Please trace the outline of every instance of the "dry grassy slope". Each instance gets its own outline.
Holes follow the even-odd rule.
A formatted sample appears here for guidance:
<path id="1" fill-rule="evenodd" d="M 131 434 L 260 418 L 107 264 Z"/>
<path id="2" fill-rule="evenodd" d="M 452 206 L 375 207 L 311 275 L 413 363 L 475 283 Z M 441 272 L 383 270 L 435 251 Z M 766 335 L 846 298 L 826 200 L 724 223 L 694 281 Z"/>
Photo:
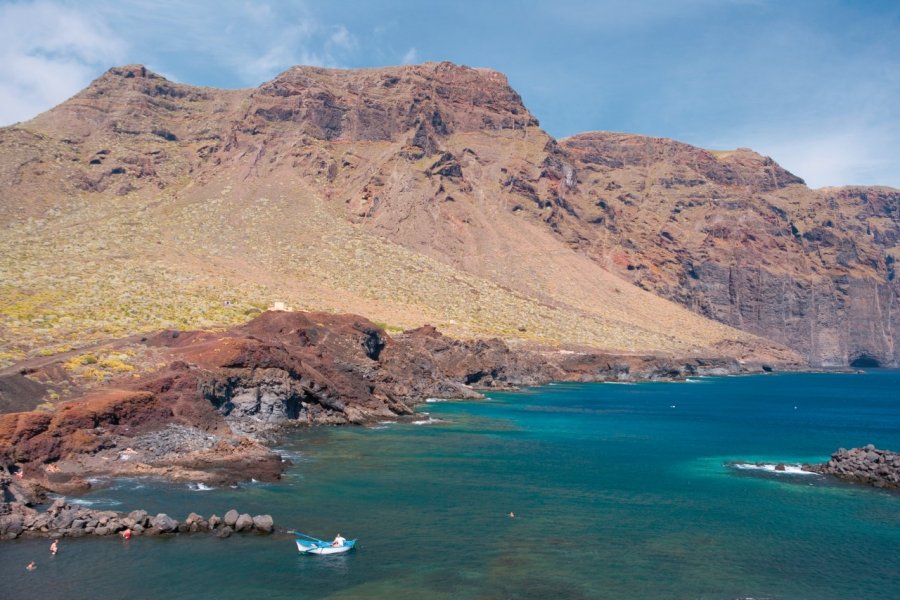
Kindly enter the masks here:
<path id="1" fill-rule="evenodd" d="M 553 229 L 560 211 L 545 205 L 546 221 L 529 217 L 510 191 L 509 169 L 539 171 L 553 145 L 499 74 L 443 64 L 354 72 L 296 68 L 256 90 L 220 91 L 173 84 L 133 66 L 114 69 L 70 101 L 26 124 L 0 130 L 0 189 L 4 199 L 0 235 L 0 337 L 4 362 L 120 334 L 166 327 L 205 327 L 239 322 L 276 299 L 301 308 L 356 312 L 398 328 L 430 322 L 455 335 L 494 335 L 623 351 L 723 352 L 762 359 L 794 358 L 784 349 L 700 317 L 629 284 L 572 249 Z M 542 192 L 559 184 L 546 179 L 538 185 Z M 443 150 L 453 154 L 439 165 Z"/>

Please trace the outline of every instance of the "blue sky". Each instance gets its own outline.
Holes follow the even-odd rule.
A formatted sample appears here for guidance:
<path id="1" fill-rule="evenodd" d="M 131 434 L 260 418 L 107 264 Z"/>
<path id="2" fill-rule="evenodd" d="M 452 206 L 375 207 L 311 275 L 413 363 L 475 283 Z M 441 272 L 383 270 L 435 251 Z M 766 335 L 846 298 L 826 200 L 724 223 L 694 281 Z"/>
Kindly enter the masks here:
<path id="1" fill-rule="evenodd" d="M 255 86 L 294 64 L 340 67 L 364 67 L 444 60 L 502 70 L 547 131 L 558 138 L 591 130 L 623 131 L 672 138 L 708 148 L 750 147 L 773 158 L 815 187 L 856 183 L 900 186 L 900 2 L 817 0 L 557 0 L 420 2 L 409 0 L 252 2 L 240 0 L 0 0 L 0 125 L 25 120 L 71 96 L 113 64 L 141 63 L 172 79 L 186 83 L 224 87 Z"/>

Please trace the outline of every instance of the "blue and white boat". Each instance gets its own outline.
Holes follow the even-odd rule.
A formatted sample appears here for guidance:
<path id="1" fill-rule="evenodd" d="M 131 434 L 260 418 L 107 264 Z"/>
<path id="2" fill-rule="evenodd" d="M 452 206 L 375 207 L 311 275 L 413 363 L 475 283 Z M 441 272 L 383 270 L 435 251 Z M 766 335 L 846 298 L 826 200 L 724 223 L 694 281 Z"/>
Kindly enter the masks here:
<path id="1" fill-rule="evenodd" d="M 294 531 L 293 534 L 297 537 L 295 541 L 299 552 L 305 554 L 328 555 L 346 553 L 353 549 L 357 540 L 345 540 L 343 544 L 339 546 L 335 546 L 330 542 L 325 541 Z"/>

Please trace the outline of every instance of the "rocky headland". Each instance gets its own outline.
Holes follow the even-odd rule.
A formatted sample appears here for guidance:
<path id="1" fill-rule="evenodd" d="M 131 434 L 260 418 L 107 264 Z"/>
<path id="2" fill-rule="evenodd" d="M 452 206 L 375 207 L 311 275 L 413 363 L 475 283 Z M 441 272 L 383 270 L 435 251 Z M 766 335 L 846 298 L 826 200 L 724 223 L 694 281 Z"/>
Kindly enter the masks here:
<path id="1" fill-rule="evenodd" d="M 410 418 L 416 406 L 430 397 L 478 399 L 485 390 L 540 384 L 553 380 L 584 381 L 678 380 L 691 375 L 760 372 L 774 368 L 767 364 L 741 363 L 734 359 L 653 355 L 618 355 L 576 350 L 513 348 L 498 339 L 464 341 L 446 337 L 430 325 L 391 336 L 372 322 L 355 315 L 269 311 L 246 324 L 223 331 L 167 331 L 145 337 L 141 343 L 155 352 L 163 366 L 147 373 L 117 378 L 49 408 L 0 415 L 0 468 L 7 473 L 6 501 L 33 501 L 48 491 L 64 493 L 86 489 L 88 476 L 159 476 L 174 480 L 222 484 L 251 479 L 276 481 L 288 463 L 267 446 L 280 429 L 293 426 L 365 424 L 380 420 Z M 33 381 L 57 372 L 52 361 L 28 373 Z"/>
<path id="2" fill-rule="evenodd" d="M 871 444 L 864 447 L 848 449 L 840 448 L 833 454 L 828 462 L 820 464 L 803 465 L 804 470 L 810 471 L 839 478 L 846 481 L 863 484 L 885 489 L 900 489 L 900 454 L 891 451 L 879 449 Z"/>

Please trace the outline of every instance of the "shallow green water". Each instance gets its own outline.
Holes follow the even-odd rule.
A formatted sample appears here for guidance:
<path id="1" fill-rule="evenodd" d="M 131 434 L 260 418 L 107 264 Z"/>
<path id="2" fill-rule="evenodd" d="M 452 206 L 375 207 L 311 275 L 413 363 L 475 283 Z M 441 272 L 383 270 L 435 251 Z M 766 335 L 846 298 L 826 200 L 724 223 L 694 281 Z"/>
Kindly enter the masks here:
<path id="1" fill-rule="evenodd" d="M 184 518 L 191 510 L 207 515 L 234 507 L 252 514 L 271 513 L 279 525 L 330 538 L 337 532 L 360 539 L 358 550 L 346 556 L 320 557 L 297 556 L 290 536 L 213 538 L 63 540 L 59 556 L 50 558 L 45 540 L 0 544 L 1 598 L 649 598 L 900 598 L 900 494 L 834 483 L 817 476 L 764 473 L 727 467 L 727 461 L 820 461 L 839 446 L 875 445 L 900 450 L 900 372 L 875 371 L 864 374 L 799 374 L 698 380 L 694 383 L 622 385 L 553 385 L 518 393 L 492 394 L 488 401 L 433 403 L 424 408 L 438 422 L 299 432 L 281 445 L 295 461 L 283 483 L 207 491 L 144 481 L 120 482 L 90 494 L 86 500 L 121 510 L 140 508 Z M 26 573 L 24 565 L 37 559 L 39 570 Z"/>

